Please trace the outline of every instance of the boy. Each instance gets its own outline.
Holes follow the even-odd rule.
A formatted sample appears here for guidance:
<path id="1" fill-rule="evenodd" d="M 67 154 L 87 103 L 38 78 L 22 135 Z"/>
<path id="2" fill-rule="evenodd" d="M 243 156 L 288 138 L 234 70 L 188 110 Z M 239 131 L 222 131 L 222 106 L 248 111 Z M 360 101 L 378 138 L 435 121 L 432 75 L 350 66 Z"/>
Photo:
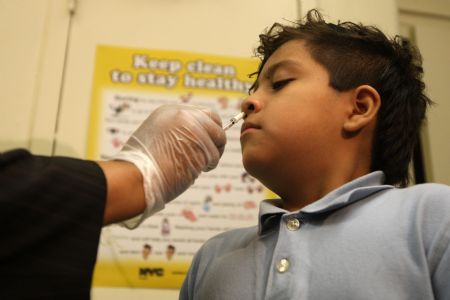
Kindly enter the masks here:
<path id="1" fill-rule="evenodd" d="M 241 130 L 243 162 L 247 171 L 280 196 L 280 200 L 262 201 L 260 208 L 259 226 L 226 232 L 211 239 L 197 253 L 181 290 L 180 299 L 444 299 L 450 299 L 450 188 L 444 185 L 428 184 L 398 189 L 408 184 L 408 167 L 426 109 L 431 102 L 424 94 L 420 57 L 406 40 L 398 38 L 390 40 L 378 29 L 347 22 L 338 24 L 326 23 L 317 11 L 310 11 L 304 22 L 291 27 L 275 24 L 267 33 L 260 36 L 261 44 L 257 49 L 262 59 L 251 94 L 241 105 L 247 116 Z"/>

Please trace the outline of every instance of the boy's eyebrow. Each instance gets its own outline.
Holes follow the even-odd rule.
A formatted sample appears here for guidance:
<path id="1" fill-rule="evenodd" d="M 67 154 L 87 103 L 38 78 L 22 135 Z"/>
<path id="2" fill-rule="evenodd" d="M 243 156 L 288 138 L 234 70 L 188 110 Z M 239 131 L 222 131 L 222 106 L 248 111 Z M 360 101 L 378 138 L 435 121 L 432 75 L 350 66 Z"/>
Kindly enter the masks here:
<path id="1" fill-rule="evenodd" d="M 257 90 L 259 86 L 259 83 L 260 77 L 267 79 L 270 79 L 278 68 L 295 65 L 298 69 L 301 65 L 298 61 L 291 59 L 284 59 L 280 61 L 273 64 L 268 67 L 267 71 L 263 72 L 262 72 L 258 75 L 257 79 L 254 83 L 251 90 L 249 90 L 249 92 L 253 91 L 253 92 Z"/>
<path id="2" fill-rule="evenodd" d="M 268 67 L 267 71 L 264 77 L 267 78 L 271 78 L 277 69 L 283 67 L 295 65 L 297 67 L 299 66 L 299 62 L 295 60 L 289 59 L 284 59 L 280 61 L 275 63 Z"/>

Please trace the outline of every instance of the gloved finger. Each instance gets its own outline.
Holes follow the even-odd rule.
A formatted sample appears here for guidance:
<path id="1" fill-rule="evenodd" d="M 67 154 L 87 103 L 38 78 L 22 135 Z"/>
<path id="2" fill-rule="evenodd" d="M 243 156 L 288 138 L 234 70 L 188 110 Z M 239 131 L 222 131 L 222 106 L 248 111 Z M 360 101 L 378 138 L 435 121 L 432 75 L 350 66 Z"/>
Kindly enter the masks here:
<path id="1" fill-rule="evenodd" d="M 219 148 L 215 147 L 213 148 L 211 148 L 208 154 L 207 159 L 208 157 L 207 163 L 203 169 L 204 172 L 207 172 L 212 170 L 216 168 L 219 162 L 221 156 L 223 152 L 223 148 L 221 151 Z"/>
<path id="2" fill-rule="evenodd" d="M 204 113 L 218 125 L 221 127 L 222 127 L 222 121 L 220 117 L 216 111 L 212 109 L 205 107 L 198 106 L 198 109 Z"/>
<path id="3" fill-rule="evenodd" d="M 223 153 L 226 142 L 226 136 L 225 132 L 222 128 L 222 123 L 219 115 L 215 112 L 207 108 L 199 107 L 199 113 L 208 115 L 208 118 L 206 118 L 202 115 L 197 115 L 197 121 L 199 122 L 199 126 L 203 127 L 206 131 L 218 149 L 219 149 L 220 155 Z"/>
<path id="4" fill-rule="evenodd" d="M 207 172 L 215 168 L 218 164 L 221 154 L 218 148 L 212 143 L 208 144 L 197 145 L 188 149 L 186 153 L 186 159 L 191 163 L 189 163 L 193 169 L 192 171 L 197 170 L 197 172 L 202 171 Z"/>
<path id="5" fill-rule="evenodd" d="M 211 135 L 220 135 L 223 131 L 221 127 L 208 118 L 207 122 L 210 123 L 205 126 L 204 122 L 195 119 L 195 129 L 191 128 L 185 128 L 190 133 L 180 140 L 189 141 L 190 147 L 188 147 L 190 152 L 190 159 L 196 160 L 202 171 L 210 171 L 216 167 L 223 152 L 223 148 L 226 140 L 225 135 L 216 138 Z M 210 133 L 211 130 L 206 130 L 211 127 L 215 129 L 216 133 Z M 219 148 L 216 143 L 222 143 Z M 217 141 L 221 139 L 224 141 Z"/>
<path id="6" fill-rule="evenodd" d="M 219 152 L 219 158 L 220 158 L 224 151 L 224 150 L 227 140 L 225 132 L 222 128 L 221 126 L 212 126 L 207 129 L 209 135 L 213 141 Z"/>

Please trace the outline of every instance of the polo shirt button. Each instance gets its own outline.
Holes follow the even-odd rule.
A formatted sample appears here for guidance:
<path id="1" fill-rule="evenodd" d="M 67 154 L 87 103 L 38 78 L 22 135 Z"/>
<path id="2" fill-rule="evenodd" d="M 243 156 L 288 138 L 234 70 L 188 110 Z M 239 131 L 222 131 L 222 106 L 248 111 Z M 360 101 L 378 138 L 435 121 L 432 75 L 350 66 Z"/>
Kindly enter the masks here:
<path id="1" fill-rule="evenodd" d="M 287 226 L 288 230 L 293 231 L 295 231 L 299 229 L 301 224 L 300 225 L 300 221 L 296 218 L 289 218 L 287 222 Z"/>
<path id="2" fill-rule="evenodd" d="M 289 262 L 286 258 L 282 259 L 278 262 L 276 266 L 277 270 L 279 273 L 283 273 L 287 271 L 289 268 Z"/>

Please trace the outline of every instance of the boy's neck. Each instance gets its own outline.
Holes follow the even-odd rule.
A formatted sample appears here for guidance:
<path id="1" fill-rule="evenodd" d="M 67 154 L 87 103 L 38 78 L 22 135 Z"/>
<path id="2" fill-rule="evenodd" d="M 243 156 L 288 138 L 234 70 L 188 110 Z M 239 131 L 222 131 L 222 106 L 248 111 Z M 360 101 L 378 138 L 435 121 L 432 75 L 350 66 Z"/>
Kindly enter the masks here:
<path id="1" fill-rule="evenodd" d="M 354 161 L 351 163 L 345 164 L 342 160 L 341 163 L 336 164 L 330 169 L 321 171 L 309 172 L 303 175 L 299 174 L 291 177 L 294 181 L 290 182 L 286 182 L 280 190 L 282 190 L 277 194 L 283 199 L 283 208 L 289 211 L 296 211 L 320 199 L 332 191 L 357 178 L 365 175 L 370 172 L 370 165 L 363 161 L 359 163 Z"/>

